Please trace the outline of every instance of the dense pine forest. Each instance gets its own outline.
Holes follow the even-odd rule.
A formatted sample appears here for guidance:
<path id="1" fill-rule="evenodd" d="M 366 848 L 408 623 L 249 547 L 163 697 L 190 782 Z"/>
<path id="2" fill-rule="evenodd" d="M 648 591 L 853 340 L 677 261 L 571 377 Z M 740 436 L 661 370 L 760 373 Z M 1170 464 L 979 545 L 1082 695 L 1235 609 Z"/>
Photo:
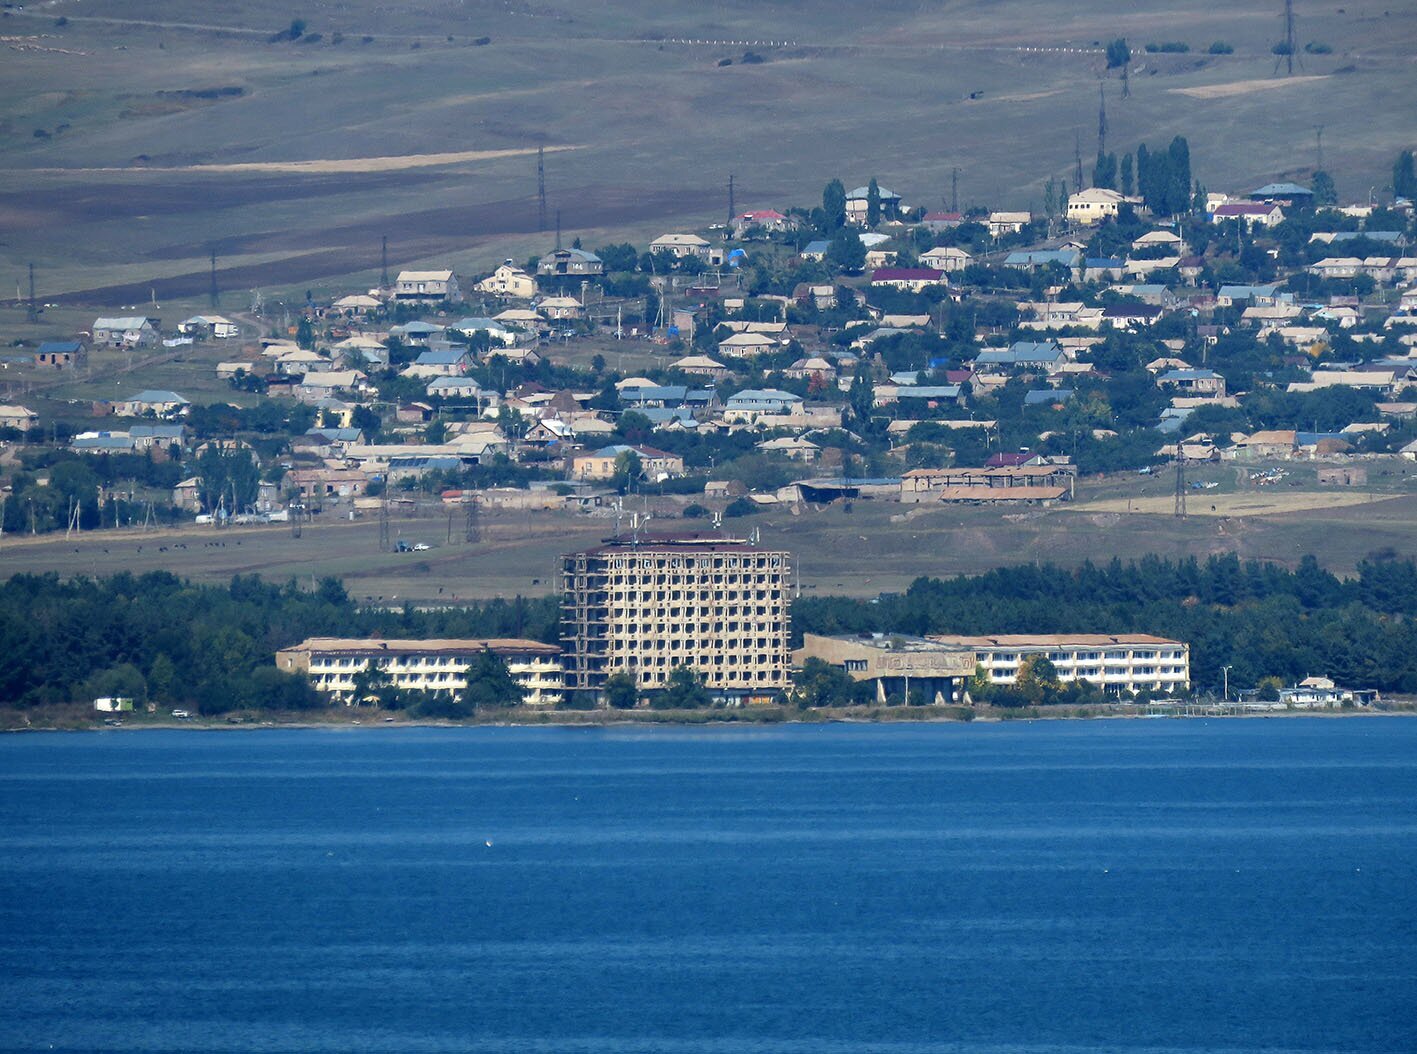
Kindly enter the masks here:
<path id="1" fill-rule="evenodd" d="M 974 578 L 918 579 L 905 593 L 866 600 L 831 597 L 800 598 L 794 605 L 794 641 L 805 632 L 990 633 L 1147 632 L 1186 641 L 1192 645 L 1193 682 L 1199 691 L 1219 688 L 1222 666 L 1231 666 L 1231 687 L 1250 687 L 1271 676 L 1289 683 L 1310 674 L 1328 675 L 1344 686 L 1417 693 L 1417 563 L 1380 559 L 1363 563 L 1354 578 L 1338 578 L 1307 557 L 1296 570 L 1224 557 L 1176 562 L 1155 558 L 1068 570 L 1049 566 L 1004 568 Z M 303 680 L 274 669 L 274 651 L 310 636 L 457 637 L 517 636 L 556 642 L 558 598 L 507 599 L 436 611 L 357 607 L 337 580 L 325 579 L 314 590 L 240 575 L 225 586 L 196 585 L 164 572 L 99 580 L 18 574 L 0 585 L 0 703 L 28 707 L 120 694 L 167 704 L 190 704 L 209 714 L 250 707 L 298 709 L 321 705 Z"/>

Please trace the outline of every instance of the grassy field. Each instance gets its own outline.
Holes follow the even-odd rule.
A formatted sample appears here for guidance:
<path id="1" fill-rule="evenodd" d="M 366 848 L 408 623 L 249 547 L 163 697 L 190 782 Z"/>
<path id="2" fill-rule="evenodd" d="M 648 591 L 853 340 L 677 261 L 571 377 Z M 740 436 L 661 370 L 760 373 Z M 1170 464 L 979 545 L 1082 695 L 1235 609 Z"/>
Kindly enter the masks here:
<path id="1" fill-rule="evenodd" d="M 1188 135 L 1198 179 L 1217 190 L 1309 176 L 1317 124 L 1342 195 L 1356 199 L 1384 183 L 1395 153 L 1417 139 L 1417 110 L 1407 105 L 1417 41 L 1417 7 L 1303 9 L 1302 38 L 1330 46 L 1331 54 L 1305 54 L 1294 78 L 1278 78 L 1270 48 L 1281 32 L 1273 2 L 1143 4 L 1120 10 L 1108 0 L 920 3 L 886 0 L 866 18 L 843 1 L 662 6 L 629 0 L 591 6 L 556 0 L 531 5 L 423 0 L 388 6 L 362 0 L 301 10 L 263 0 L 200 8 L 173 0 L 48 0 L 0 17 L 6 52 L 0 83 L 7 104 L 0 122 L 0 275 L 19 280 L 34 261 L 41 300 L 110 309 L 156 297 L 165 304 L 199 303 L 207 288 L 207 251 L 215 247 L 228 311 L 257 288 L 282 297 L 361 287 L 377 277 L 379 238 L 388 234 L 393 265 L 435 261 L 471 271 L 549 247 L 551 235 L 537 231 L 534 149 L 546 146 L 548 197 L 569 238 L 632 240 L 723 218 L 728 173 L 735 173 L 740 208 L 812 202 L 831 174 L 858 184 L 875 175 L 911 202 L 939 207 L 957 164 L 963 201 L 1020 206 L 1040 203 L 1044 180 L 1071 171 L 1075 137 L 1093 154 L 1102 41 L 1125 33 L 1138 55 L 1125 101 L 1115 76 L 1106 80 L 1112 149 Z M 268 40 L 298 13 L 309 23 L 303 42 Z M 1147 40 L 1186 40 L 1189 55 L 1145 55 Z M 0 336 L 24 324 L 13 307 L 0 312 Z M 1204 54 L 1213 40 L 1228 41 L 1233 55 Z"/>
<path id="2" fill-rule="evenodd" d="M 729 531 L 759 528 L 763 546 L 783 546 L 795 554 L 803 592 L 865 596 L 904 589 L 918 575 L 976 574 L 997 566 L 1047 561 L 1069 567 L 1084 560 L 1133 559 L 1152 553 L 1173 558 L 1227 553 L 1294 566 L 1308 553 L 1339 573 L 1349 572 L 1364 558 L 1375 555 L 1417 558 L 1417 496 L 1410 492 L 1354 505 L 1332 500 L 1335 494 L 1310 490 L 1282 494 L 1288 504 L 1305 508 L 1231 517 L 1207 513 L 1177 520 L 1169 511 L 1121 511 L 1087 504 L 1011 512 L 968 507 L 929 507 L 870 501 L 797 511 L 784 507 L 728 524 Z M 459 542 L 462 520 L 438 508 L 392 520 L 394 537 L 433 546 L 427 553 L 380 553 L 375 519 L 342 520 L 330 512 L 295 539 L 288 527 L 196 528 L 152 534 L 108 531 L 73 537 L 7 537 L 0 542 L 0 576 L 32 570 L 91 575 L 166 570 L 205 581 L 224 581 L 234 574 L 258 573 L 276 580 L 340 575 L 354 596 L 386 603 L 436 603 L 486 597 L 543 594 L 556 589 L 557 556 L 613 534 L 614 519 L 569 513 L 485 513 L 482 542 Z M 652 504 L 656 528 L 697 522 L 675 519 L 685 500 L 662 499 Z M 1140 481 L 1134 501 L 1147 507 L 1160 500 Z"/>

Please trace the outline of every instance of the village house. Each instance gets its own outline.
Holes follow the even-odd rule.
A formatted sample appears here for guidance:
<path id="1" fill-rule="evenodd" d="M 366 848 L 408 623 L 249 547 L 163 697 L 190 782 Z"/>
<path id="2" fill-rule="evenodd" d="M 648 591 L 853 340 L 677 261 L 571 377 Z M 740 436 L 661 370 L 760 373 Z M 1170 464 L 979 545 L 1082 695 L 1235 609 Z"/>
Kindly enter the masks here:
<path id="1" fill-rule="evenodd" d="M 789 414 L 803 403 L 803 398 L 795 394 L 775 389 L 745 389 L 730 397 L 724 405 L 722 416 L 726 424 L 754 425 L 766 416 L 780 416 Z"/>
<path id="2" fill-rule="evenodd" d="M 1218 224 L 1230 221 L 1239 221 L 1251 228 L 1257 225 L 1267 227 L 1276 226 L 1285 219 L 1283 211 L 1277 204 L 1257 203 L 1230 203 L 1218 206 L 1211 214 L 1212 223 Z"/>
<path id="3" fill-rule="evenodd" d="M 425 388 L 425 394 L 431 398 L 457 398 L 462 399 L 479 397 L 482 393 L 482 389 L 478 382 L 469 377 L 450 375 L 440 375 L 432 379 Z"/>
<path id="4" fill-rule="evenodd" d="M 530 299 L 535 296 L 537 288 L 535 279 L 520 268 L 515 266 L 512 260 L 507 260 L 490 275 L 478 282 L 476 286 L 477 291 L 504 298 L 521 299 Z"/>
<path id="5" fill-rule="evenodd" d="M 114 413 L 118 416 L 137 417 L 149 414 L 160 417 L 175 416 L 186 412 L 189 405 L 188 400 L 175 392 L 163 390 L 146 390 L 114 403 Z"/>
<path id="6" fill-rule="evenodd" d="M 1068 197 L 1067 210 L 1067 218 L 1071 222 L 1089 226 L 1117 216 L 1120 207 L 1127 199 L 1117 191 L 1099 187 L 1092 187 L 1080 191 Z"/>
<path id="7" fill-rule="evenodd" d="M 1168 388 L 1191 395 L 1225 396 L 1225 378 L 1211 369 L 1174 368 L 1157 375 L 1157 387 Z"/>
<path id="8" fill-rule="evenodd" d="M 409 271 L 400 272 L 395 282 L 393 299 L 402 302 L 424 302 L 457 301 L 461 299 L 457 281 L 453 272 L 449 270 L 429 271 Z"/>
<path id="9" fill-rule="evenodd" d="M 75 366 L 83 365 L 86 358 L 86 346 L 80 341 L 46 341 L 41 343 L 36 352 L 34 359 L 36 366 L 60 370 Z"/>
<path id="10" fill-rule="evenodd" d="M 365 294 L 355 294 L 342 297 L 333 302 L 330 309 L 331 312 L 348 316 L 360 314 L 366 314 L 378 311 L 383 307 L 382 301 L 373 296 Z"/>
<path id="11" fill-rule="evenodd" d="M 1010 252 L 1003 261 L 1003 266 L 1033 271 L 1046 266 L 1062 267 L 1070 273 L 1081 268 L 1083 257 L 1080 251 L 1073 249 L 1059 249 L 1057 250 L 1025 250 Z"/>
<path id="12" fill-rule="evenodd" d="M 919 255 L 919 263 L 926 267 L 933 268 L 946 273 L 953 273 L 962 271 L 974 262 L 973 257 L 965 250 L 952 246 L 942 246 L 932 248 Z"/>
<path id="13" fill-rule="evenodd" d="M 847 222 L 857 226 L 866 226 L 869 209 L 870 186 L 861 186 L 849 191 L 846 196 L 846 206 Z M 894 219 L 899 217 L 901 206 L 901 197 L 898 193 L 877 185 L 881 219 Z"/>
<path id="14" fill-rule="evenodd" d="M 830 246 L 829 240 L 821 239 L 816 239 L 808 242 L 799 254 L 799 258 L 807 262 L 823 262 Z"/>
<path id="15" fill-rule="evenodd" d="M 791 437 L 780 437 L 759 442 L 754 448 L 768 454 L 772 454 L 807 463 L 814 462 L 819 457 L 821 449 L 818 445 L 802 437 L 795 436 Z"/>
<path id="16" fill-rule="evenodd" d="M 108 317 L 95 319 L 92 334 L 94 345 L 116 348 L 123 347 L 150 347 L 156 345 L 159 338 L 158 320 L 140 316 L 132 317 Z"/>
<path id="17" fill-rule="evenodd" d="M 558 248 L 540 258 L 537 265 L 537 276 L 550 277 L 568 276 L 579 277 L 590 277 L 602 275 L 604 271 L 603 261 L 594 253 L 578 248 Z"/>
<path id="18" fill-rule="evenodd" d="M 178 323 L 178 332 L 182 335 L 204 340 L 209 339 L 232 339 L 240 336 L 240 326 L 221 315 L 197 315 Z"/>
<path id="19" fill-rule="evenodd" d="M 568 475 L 572 480 L 585 481 L 606 481 L 614 477 L 617 460 L 624 454 L 634 454 L 639 460 L 642 474 L 645 479 L 655 482 L 670 478 L 675 478 L 684 475 L 684 465 L 682 457 L 648 446 L 635 446 L 616 444 L 588 453 L 571 456 L 568 462 Z"/>
<path id="20" fill-rule="evenodd" d="M 707 377 L 715 381 L 721 380 L 727 376 L 729 372 L 728 368 L 722 363 L 708 356 L 702 355 L 690 355 L 679 359 L 670 364 L 670 369 L 690 375 Z"/>
<path id="21" fill-rule="evenodd" d="M 947 281 L 943 271 L 927 267 L 912 268 L 884 267 L 876 270 L 872 273 L 870 283 L 874 287 L 888 287 L 918 294 L 928 287 L 945 285 Z"/>
<path id="22" fill-rule="evenodd" d="M 955 211 L 932 211 L 926 213 L 923 217 L 920 225 L 933 232 L 940 232 L 960 226 L 964 221 L 963 214 Z"/>
<path id="23" fill-rule="evenodd" d="M 695 234 L 677 233 L 663 234 L 651 242 L 649 247 L 651 252 L 667 252 L 678 258 L 696 257 L 705 260 L 709 258 L 711 246 L 709 242 Z"/>
<path id="24" fill-rule="evenodd" d="M 576 320 L 584 317 L 584 309 L 582 305 L 574 296 L 553 296 L 542 299 L 536 306 L 538 312 L 548 319 L 557 320 Z"/>
<path id="25" fill-rule="evenodd" d="M 38 415 L 24 406 L 16 405 L 0 405 L 0 428 L 7 428 L 25 431 L 38 427 L 39 421 Z"/>
<path id="26" fill-rule="evenodd" d="M 745 332 L 733 334 L 718 344 L 718 353 L 725 357 L 741 359 L 777 350 L 779 346 L 778 342 L 765 334 Z"/>
<path id="27" fill-rule="evenodd" d="M 792 228 L 794 224 L 787 216 L 773 209 L 747 211 L 735 217 L 732 224 L 733 236 L 740 239 L 749 231 L 756 229 L 772 233 L 782 233 Z"/>
<path id="28" fill-rule="evenodd" d="M 1032 216 L 1030 212 L 1005 211 L 996 211 L 989 214 L 986 225 L 990 235 L 993 239 L 998 239 L 1006 235 L 1019 233 L 1032 222 Z"/>
<path id="29" fill-rule="evenodd" d="M 152 450 L 164 453 L 172 446 L 182 447 L 186 440 L 186 430 L 182 424 L 161 424 L 157 425 L 134 425 L 128 431 L 135 451 L 144 452 Z"/>

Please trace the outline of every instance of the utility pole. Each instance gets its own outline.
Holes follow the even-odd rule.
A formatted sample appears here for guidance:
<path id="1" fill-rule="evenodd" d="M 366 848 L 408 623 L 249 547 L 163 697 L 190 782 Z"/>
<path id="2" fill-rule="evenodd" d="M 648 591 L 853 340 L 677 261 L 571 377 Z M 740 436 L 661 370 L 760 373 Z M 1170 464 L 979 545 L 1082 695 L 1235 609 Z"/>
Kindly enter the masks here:
<path id="1" fill-rule="evenodd" d="M 544 147 L 539 144 L 537 152 L 538 209 L 538 231 L 544 233 L 547 228 L 547 206 L 544 161 Z"/>
<path id="2" fill-rule="evenodd" d="M 731 172 L 728 181 L 728 221 L 730 228 L 736 216 L 734 176 Z"/>
<path id="3" fill-rule="evenodd" d="M 474 497 L 466 506 L 465 525 L 465 542 L 471 544 L 480 542 L 482 537 L 481 529 L 479 500 Z"/>
<path id="4" fill-rule="evenodd" d="M 38 321 L 38 310 L 36 301 L 35 286 L 35 273 L 34 264 L 31 262 L 28 266 L 29 293 L 26 316 L 28 321 L 32 323 Z"/>
<path id="5" fill-rule="evenodd" d="M 1178 436 L 1176 449 L 1175 468 L 1175 493 L 1174 516 L 1178 518 L 1186 518 L 1187 514 L 1186 501 L 1186 490 L 1185 463 L 1182 440 Z"/>
<path id="6" fill-rule="evenodd" d="M 214 309 L 219 306 L 219 292 L 217 280 L 216 259 L 217 259 L 215 245 L 210 247 L 210 275 L 209 296 L 210 306 Z"/>
<path id="7" fill-rule="evenodd" d="M 379 516 L 379 552 L 388 552 L 391 548 L 389 510 L 387 494 L 386 492 L 380 503 Z"/>
<path id="8" fill-rule="evenodd" d="M 958 186 L 959 166 L 953 166 L 951 174 L 951 212 L 959 213 L 958 191 Z"/>
<path id="9" fill-rule="evenodd" d="M 384 235 L 381 241 L 381 268 L 380 289 L 388 289 L 390 285 L 388 266 L 388 236 Z"/>
<path id="10" fill-rule="evenodd" d="M 1223 691 L 1224 701 L 1228 704 L 1228 675 L 1233 666 L 1229 665 L 1222 666 L 1223 682 Z"/>

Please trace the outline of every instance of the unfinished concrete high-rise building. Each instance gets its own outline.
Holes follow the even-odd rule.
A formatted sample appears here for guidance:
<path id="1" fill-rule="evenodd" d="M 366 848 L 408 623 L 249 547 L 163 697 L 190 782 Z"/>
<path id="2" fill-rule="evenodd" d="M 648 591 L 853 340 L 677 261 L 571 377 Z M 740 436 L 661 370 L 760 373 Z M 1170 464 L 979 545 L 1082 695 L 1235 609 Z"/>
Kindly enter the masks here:
<path id="1" fill-rule="evenodd" d="M 675 666 L 692 667 L 715 696 L 765 703 L 790 686 L 791 553 L 760 548 L 744 539 L 697 535 L 619 536 L 600 546 L 562 557 L 564 663 L 567 694 L 598 697 L 610 674 L 631 673 L 642 691 L 664 689 Z"/>

